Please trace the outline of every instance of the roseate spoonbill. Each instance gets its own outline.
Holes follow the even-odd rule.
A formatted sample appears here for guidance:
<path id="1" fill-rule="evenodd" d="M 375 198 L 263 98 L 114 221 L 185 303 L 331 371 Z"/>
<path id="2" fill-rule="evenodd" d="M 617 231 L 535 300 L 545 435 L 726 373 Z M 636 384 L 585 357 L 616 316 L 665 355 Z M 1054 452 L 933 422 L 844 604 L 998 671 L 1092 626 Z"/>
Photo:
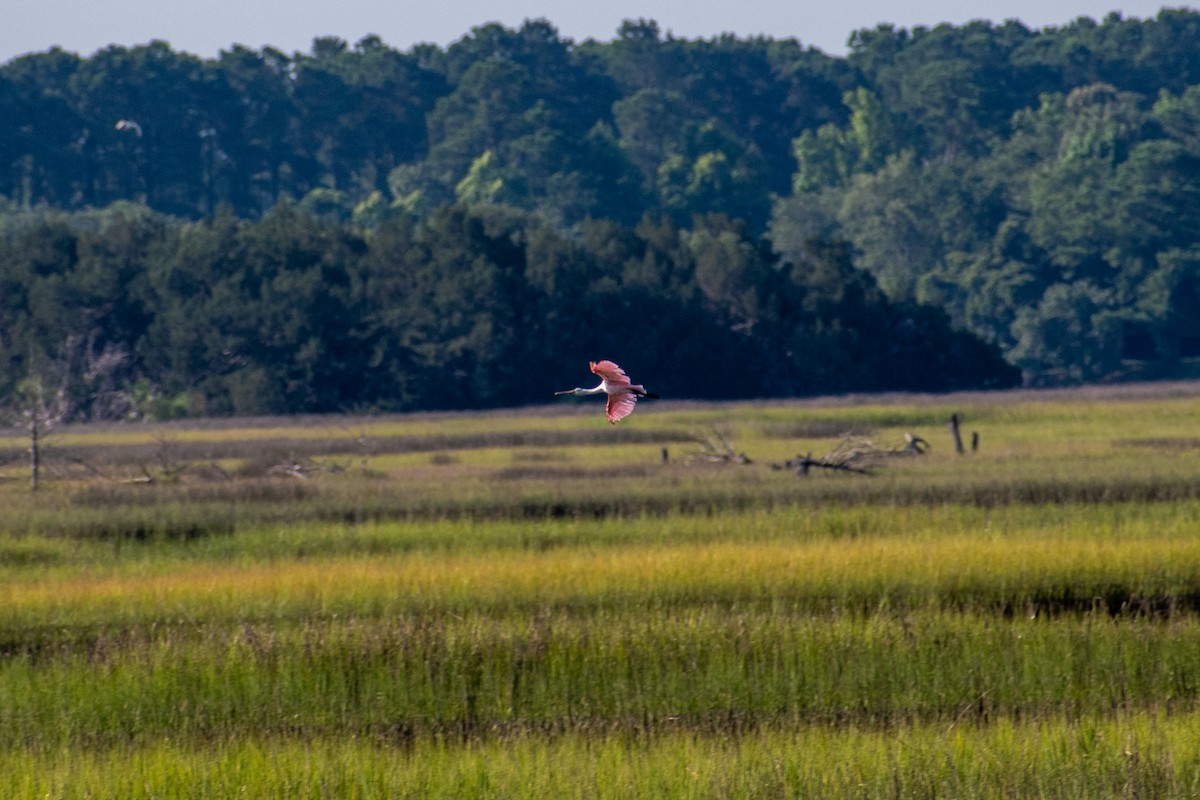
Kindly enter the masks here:
<path id="1" fill-rule="evenodd" d="M 657 395 L 646 391 L 642 385 L 632 383 L 624 371 L 612 361 L 603 360 L 599 362 L 589 362 L 590 370 L 601 378 L 600 384 L 592 389 L 577 388 L 556 392 L 555 396 L 566 395 L 584 396 L 602 394 L 607 394 L 606 414 L 608 422 L 613 424 L 632 413 L 639 397 L 657 398 Z"/>

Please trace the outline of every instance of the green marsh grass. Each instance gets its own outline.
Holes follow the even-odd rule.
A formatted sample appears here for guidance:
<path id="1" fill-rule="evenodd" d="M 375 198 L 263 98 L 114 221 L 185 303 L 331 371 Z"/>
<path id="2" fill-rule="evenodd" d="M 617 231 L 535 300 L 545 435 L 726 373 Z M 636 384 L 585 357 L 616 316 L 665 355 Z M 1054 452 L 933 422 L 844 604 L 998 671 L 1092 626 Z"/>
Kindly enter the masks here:
<path id="1" fill-rule="evenodd" d="M 1197 717 L 1200 704 L 1200 391 L 1176 384 L 1087 391 L 823 400 L 791 403 L 649 404 L 615 430 L 581 404 L 480 415 L 247 421 L 71 429 L 56 434 L 61 467 L 32 495 L 15 461 L 0 471 L 0 795 L 18 797 L 398 797 L 968 797 L 1193 796 L 1199 791 Z M 928 456 L 883 458 L 872 476 L 815 473 L 804 479 L 770 464 L 834 448 L 842 431 L 896 448 L 911 431 L 935 444 Z M 715 429 L 754 459 L 750 466 L 689 461 L 695 438 Z M 955 455 L 944 425 L 951 412 L 982 435 L 980 452 Z M 304 462 L 306 480 L 266 474 L 279 458 Z"/>
<path id="2" fill-rule="evenodd" d="M 419 742 L 401 749 L 362 739 L 319 739 L 217 740 L 195 748 L 168 741 L 142 747 L 95 748 L 69 755 L 54 751 L 0 752 L 0 787 L 13 797 L 83 797 L 134 800 L 244 796 L 302 798 L 521 798 L 621 800 L 631 797 L 677 800 L 737 797 L 800 798 L 1042 798 L 1120 797 L 1191 798 L 1200 790 L 1200 719 L 1195 715 L 1121 714 L 1106 718 L 1053 718 L 1030 721 L 997 720 L 985 725 L 906 725 L 886 730 L 856 727 L 802 726 L 717 738 L 669 732 L 651 737 L 574 735 L 554 738 L 524 736 L 502 742 Z"/>
<path id="3" fill-rule="evenodd" d="M 933 607 L 991 611 L 1030 607 L 1049 613 L 1102 609 L 1114 613 L 1162 613 L 1193 610 L 1200 593 L 1200 537 L 1196 536 L 1200 503 L 1161 503 L 1143 511 L 1127 506 L 1020 506 L 997 509 L 958 506 L 806 510 L 795 508 L 698 516 L 479 523 L 475 521 L 276 526 L 191 541 L 158 541 L 135 546 L 93 541 L 66 546 L 58 539 L 15 538 L 0 544 L 0 564 L 10 561 L 0 593 L 10 625 L 154 624 L 180 617 L 294 619 L 335 612 L 347 615 L 485 610 L 495 613 L 546 608 L 786 603 L 817 614 L 837 609 L 862 614 L 886 604 L 897 609 Z"/>
<path id="4" fill-rule="evenodd" d="M 368 620 L 339 616 L 286 624 L 195 622 L 122 630 L 57 631 L 17 652 L 9 642 L 0 678 L 0 746 L 18 748 L 145 746 L 164 739 L 195 745 L 214 740 L 254 738 L 367 738 L 402 747 L 414 741 L 505 739 L 515 735 L 622 734 L 685 731 L 696 735 L 731 736 L 765 727 L 818 725 L 887 728 L 910 723 L 985 724 L 994 719 L 1038 719 L 1061 715 L 1103 717 L 1122 712 L 1192 713 L 1200 696 L 1200 664 L 1195 655 L 1200 623 L 1193 619 L 1165 622 L 1107 617 L 1001 620 L 979 614 L 927 611 L 859 617 L 803 614 L 789 609 L 702 608 L 545 611 L 526 617 L 481 615 L 398 615 Z"/>

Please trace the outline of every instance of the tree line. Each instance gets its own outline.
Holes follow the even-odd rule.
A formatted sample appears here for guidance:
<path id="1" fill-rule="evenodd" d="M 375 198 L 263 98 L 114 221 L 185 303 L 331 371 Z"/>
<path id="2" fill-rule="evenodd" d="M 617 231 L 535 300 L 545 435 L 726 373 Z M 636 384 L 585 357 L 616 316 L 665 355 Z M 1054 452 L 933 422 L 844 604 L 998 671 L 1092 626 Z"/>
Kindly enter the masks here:
<path id="1" fill-rule="evenodd" d="M 869 274 L 854 267 L 847 245 L 812 241 L 799 260 L 783 261 L 741 222 L 714 214 L 686 229 L 650 217 L 631 228 L 609 221 L 585 221 L 573 237 L 513 209 L 447 205 L 420 219 L 400 214 L 367 231 L 315 215 L 283 200 L 258 220 L 244 220 L 225 210 L 205 220 L 181 221 L 126 202 L 89 212 L 10 214 L 0 245 L 0 392 L 16 390 L 19 376 L 37 374 L 40 388 L 77 419 L 490 407 L 549 402 L 553 391 L 582 382 L 589 358 L 613 358 L 644 375 L 666 397 L 738 398 L 890 389 L 943 390 L 1014 383 L 1015 375 L 996 350 L 968 333 L 954 330 L 939 308 L 888 301 Z"/>
<path id="2" fill-rule="evenodd" d="M 36 363 L 74 363 L 133 396 L 182 397 L 205 411 L 326 410 L 355 406 L 450 407 L 520 401 L 495 368 L 518 319 L 533 333 L 534 353 L 557 365 L 564 342 L 595 341 L 614 308 L 643 352 L 668 342 L 731 366 L 741 395 L 875 388 L 936 388 L 1010 382 L 1015 372 L 989 355 L 997 351 L 1032 384 L 1192 374 L 1200 348 L 1200 48 L 1200 13 L 1164 10 L 1148 21 L 1111 16 L 1038 31 L 1014 23 L 855 31 L 847 58 L 832 57 L 787 38 L 677 40 L 648 20 L 626 21 L 611 42 L 566 40 L 546 21 L 481 26 L 451 45 L 395 50 L 373 35 L 358 42 L 318 38 L 307 54 L 234 46 L 210 60 L 175 51 L 164 41 L 81 56 L 54 49 L 0 65 L 0 166 L 4 247 L 0 350 L 15 375 Z M 851 364 L 898 324 L 936 335 L 920 355 L 960 374 L 876 358 Z M 485 255 L 456 263 L 453 218 L 488 232 Z M 323 302 L 271 308 L 270 299 L 303 290 L 296 282 L 316 281 Z M 399 236 L 430 263 L 373 261 Z M 978 370 L 956 360 L 969 334 L 985 343 Z M 166 251 L 202 247 L 192 273 Z M 659 314 L 652 330 L 632 312 L 643 305 Z M 536 256 L 544 246 L 566 261 L 553 267 Z M 610 349 L 635 341 L 621 330 L 606 340 Z M 323 370 L 362 378 L 334 384 Z M 873 312 L 857 318 L 848 297 Z M 175 283 L 157 284 L 167 263 Z M 680 374 L 680 391 L 701 391 Z M 88 361 L 121 362 L 107 372 Z"/>

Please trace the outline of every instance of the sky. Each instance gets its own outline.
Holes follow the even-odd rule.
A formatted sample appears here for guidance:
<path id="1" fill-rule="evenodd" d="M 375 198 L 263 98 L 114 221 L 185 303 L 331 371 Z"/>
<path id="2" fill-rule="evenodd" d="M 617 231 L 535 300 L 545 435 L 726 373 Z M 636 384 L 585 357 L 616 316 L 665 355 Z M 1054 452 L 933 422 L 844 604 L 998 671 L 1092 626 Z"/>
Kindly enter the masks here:
<path id="1" fill-rule="evenodd" d="M 1153 0 L 785 0 L 436 0 L 95 0 L 6 0 L 0 19 L 0 64 L 29 52 L 42 52 L 56 45 L 86 57 L 111 44 L 134 46 L 160 38 L 176 49 L 210 59 L 236 43 L 257 49 L 268 45 L 287 53 L 310 51 L 314 37 L 337 36 L 352 44 L 368 35 L 376 35 L 393 48 L 404 50 L 423 42 L 445 46 L 466 36 L 473 28 L 491 21 L 518 28 L 525 19 L 546 18 L 564 39 L 611 41 L 623 19 L 654 19 L 664 32 L 685 39 L 710 38 L 727 32 L 742 37 L 761 35 L 794 39 L 833 55 L 844 55 L 850 32 L 887 22 L 908 29 L 948 22 L 957 26 L 978 18 L 998 23 L 1015 18 L 1034 29 L 1062 26 L 1083 15 L 1098 20 L 1114 11 L 1128 18 L 1153 18 L 1164 4 Z M 1170 8 L 1200 8 L 1194 3 L 1167 3 Z"/>

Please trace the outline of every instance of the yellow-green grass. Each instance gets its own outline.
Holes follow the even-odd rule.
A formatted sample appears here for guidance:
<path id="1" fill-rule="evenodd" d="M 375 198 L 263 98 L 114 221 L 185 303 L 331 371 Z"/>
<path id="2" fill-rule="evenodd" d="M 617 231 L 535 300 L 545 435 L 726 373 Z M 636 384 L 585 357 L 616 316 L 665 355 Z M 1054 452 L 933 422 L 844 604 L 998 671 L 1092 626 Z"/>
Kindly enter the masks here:
<path id="1" fill-rule="evenodd" d="M 523 796 L 803 797 L 1192 796 L 1197 790 L 1200 606 L 1200 391 L 1189 385 L 1072 392 L 722 404 L 647 403 L 615 429 L 583 403 L 510 412 L 67 429 L 51 437 L 42 489 L 31 494 L 18 459 L 0 470 L 0 795 L 22 796 Z M 770 468 L 795 454 L 831 452 L 843 431 L 897 449 L 908 431 L 934 443 L 929 455 L 880 458 L 870 476 Z M 723 437 L 752 465 L 690 461 L 703 438 Z M 945 425 L 951 412 L 982 437 L 979 452 L 954 454 Z M 268 476 L 265 468 L 293 457 L 308 478 Z"/>
<path id="2" fill-rule="evenodd" d="M 28 576 L 8 578 L 0 589 L 8 624 L 53 625 L 57 621 L 94 625 L 108 620 L 137 623 L 178 619 L 298 618 L 313 614 L 442 610 L 598 606 L 658 603 L 783 601 L 818 610 L 844 606 L 855 611 L 891 602 L 902 607 L 942 606 L 990 608 L 1028 602 L 1075 608 L 1094 599 L 1108 603 L 1193 603 L 1200 590 L 1200 540 L 1184 536 L 1119 536 L 1114 539 L 1021 539 L 979 531 L 978 535 L 836 539 L 809 541 L 706 541 L 596 548 L 584 547 L 456 553 L 358 554 L 306 559 L 303 541 L 295 542 L 293 560 L 223 564 L 142 562 L 118 570 L 40 569 Z M 735 517 L 724 522 L 735 530 L 740 521 Z"/>
<path id="3" fill-rule="evenodd" d="M 77 745 L 184 735 L 202 739 L 291 732 L 312 736 L 367 736 L 396 725 L 416 738 L 492 732 L 686 726 L 702 735 L 778 722 L 839 724 L 987 715 L 1108 714 L 1122 708 L 1193 709 L 1200 692 L 1200 621 L 1193 612 L 1200 592 L 1200 545 L 1193 536 L 1196 503 L 1155 506 L 1144 518 L 1128 508 L 904 509 L 885 515 L 866 509 L 828 510 L 806 520 L 795 510 L 636 522 L 648 538 L 656 527 L 671 529 L 658 542 L 630 542 L 617 519 L 570 523 L 572 539 L 548 550 L 479 539 L 473 524 L 424 523 L 423 544 L 387 548 L 414 533 L 398 523 L 366 531 L 260 531 L 261 548 L 216 550 L 166 542 L 136 553 L 52 565 L 28 556 L 8 569 L 2 592 L 0 731 L 17 743 Z M 362 551 L 320 557 L 286 548 L 363 535 Z M 459 544 L 439 548 L 432 539 L 439 527 Z M 525 535 L 556 525 L 532 523 Z"/>
<path id="4" fill-rule="evenodd" d="M 895 444 L 907 430 L 935 442 L 934 456 L 951 455 L 945 426 L 952 412 L 961 415 L 964 433 L 980 432 L 984 454 L 992 456 L 1032 456 L 1052 447 L 1055 454 L 1104 451 L 1115 441 L 1189 436 L 1197 415 L 1196 386 L 1171 385 L 1163 390 L 1095 392 L 1084 396 L 1024 393 L 971 394 L 912 398 L 899 396 L 882 401 L 869 398 L 781 403 L 688 404 L 682 403 L 644 404 L 634 417 L 617 427 L 607 426 L 598 408 L 585 405 L 535 407 L 512 412 L 424 414 L 371 418 L 312 417 L 295 420 L 205 421 L 137 426 L 69 427 L 53 433 L 53 443 L 66 449 L 80 445 L 101 446 L 224 444 L 235 442 L 354 442 L 364 455 L 390 440 L 402 439 L 414 446 L 448 442 L 452 449 L 474 450 L 499 437 L 525 437 L 534 447 L 559 435 L 569 440 L 586 434 L 593 443 L 658 434 L 667 442 L 719 427 L 731 431 L 738 446 L 763 461 L 793 455 L 791 445 L 824 445 L 844 431 L 873 432 Z M 24 447 L 24 436 L 16 429 L 0 436 L 0 451 Z M 596 456 L 610 452 L 607 447 L 592 447 L 587 451 Z"/>
<path id="5" fill-rule="evenodd" d="M 499 742 L 418 742 L 403 748 L 367 739 L 287 739 L 215 740 L 198 747 L 167 740 L 151 745 L 66 752 L 56 750 L 0 752 L 0 786 L 11 797 L 83 797 L 128 800 L 252 796 L 262 798 L 519 798 L 668 799 L 746 798 L 1049 798 L 1116 797 L 1193 798 L 1200 789 L 1200 721 L 1196 714 L 1167 718 L 1151 712 L 1100 718 L 1056 718 L 1032 721 L 997 720 L 987 724 L 916 724 L 886 729 L 814 726 L 764 730 L 717 738 L 667 732 L 645 736 L 572 736 L 547 740 L 534 736 Z"/>
<path id="6" fill-rule="evenodd" d="M 1194 617 L 1164 621 L 1093 614 L 1076 617 L 999 619 L 985 614 L 929 610 L 858 617 L 808 614 L 784 607 L 764 609 L 707 607 L 540 610 L 524 618 L 475 612 L 456 614 L 396 614 L 367 619 L 340 615 L 273 624 L 210 620 L 177 621 L 138 628 L 46 631 L 17 647 L 8 641 L 0 678 L 0 749 L 143 745 L 167 738 L 186 743 L 250 737 L 381 738 L 400 746 L 415 740 L 507 738 L 514 735 L 688 730 L 697 735 L 722 735 L 780 725 L 888 727 L 914 721 L 985 724 L 993 718 L 1040 719 L 1063 714 L 1098 717 L 1123 712 L 1193 713 L 1200 702 L 1200 662 L 1194 657 L 1200 624 Z"/>
<path id="7" fill-rule="evenodd" d="M 334 556 L 405 554 L 413 551 L 468 552 L 498 549 L 539 551 L 568 547 L 693 544 L 727 541 L 746 544 L 767 541 L 800 543 L 828 538 L 899 537 L 923 540 L 953 536 L 980 538 L 1000 536 L 1034 540 L 1193 539 L 1200 523 L 1200 503 L 1185 501 L 1143 503 L 994 505 L 920 504 L 876 506 L 868 504 L 826 505 L 793 504 L 777 507 L 695 514 L 620 516 L 569 516 L 559 519 L 507 519 L 480 521 L 469 517 L 326 523 L 319 520 L 238 527 L 236 535 L 210 536 L 187 540 L 151 539 L 127 547 L 128 540 L 76 539 L 23 532 L 0 535 L 0 571 L 18 577 L 22 567 L 77 567 L 94 576 L 117 565 L 153 562 L 170 571 L 177 562 L 279 560 Z M 290 498 L 283 494 L 278 501 L 286 505 Z"/>
<path id="8" fill-rule="evenodd" d="M 419 415 L 384 420 L 319 418 L 292 423 L 270 420 L 223 429 L 209 423 L 60 432 L 46 456 L 48 476 L 68 472 L 74 480 L 45 482 L 39 499 L 26 492 L 20 459 L 0 470 L 0 497 L 7 507 L 0 529 L 88 536 L 196 536 L 303 518 L 363 520 L 462 515 L 483 519 L 711 512 L 731 508 L 860 503 L 879 504 L 1118 502 L 1182 499 L 1200 495 L 1200 447 L 1194 433 L 1200 402 L 1173 391 L 1104 399 L 1052 395 L 1053 400 L 1016 401 L 1025 395 L 968 395 L 875 403 L 651 405 L 615 429 L 582 410 L 530 409 L 517 413 Z M 934 450 L 919 459 L 888 459 L 870 480 L 819 473 L 801 482 L 789 471 L 769 468 L 803 452 L 820 456 L 836 447 L 839 430 L 868 435 L 881 447 L 901 447 L 905 431 L 932 441 Z M 718 431 L 756 463 L 736 469 L 687 462 L 699 446 L 684 439 Z M 289 478 L 267 479 L 267 466 L 314 459 L 323 479 L 280 489 Z M 953 452 L 944 422 L 953 411 L 963 415 L 965 435 L 978 430 L 982 449 L 961 457 Z M 95 460 L 112 479 L 95 487 L 96 476 L 77 462 Z M 122 483 L 150 472 L 160 485 L 153 488 Z M 15 435 L 8 440 L 13 450 L 24 443 Z M 670 463 L 662 464 L 661 449 L 670 451 Z M 77 488 L 85 478 L 94 488 Z M 158 469 L 161 460 L 176 470 Z"/>
<path id="9" fill-rule="evenodd" d="M 796 507 L 710 515 L 481 523 L 474 521 L 272 526 L 214 538 L 142 546 L 24 537 L 0 538 L 0 597 L 11 625 L 92 624 L 122 621 L 138 624 L 181 618 L 300 618 L 312 614 L 442 610 L 782 601 L 818 611 L 839 607 L 857 611 L 888 603 L 903 607 L 1001 608 L 1031 603 L 1056 609 L 1087 607 L 1094 600 L 1141 610 L 1193 604 L 1200 591 L 1200 501 L 1150 505 L 876 508 L 867 506 L 815 509 Z"/>
<path id="10" fill-rule="evenodd" d="M 353 468 L 336 475 L 318 473 L 310 480 L 278 477 L 191 480 L 149 486 L 100 481 L 82 489 L 77 482 L 54 483 L 34 496 L 15 480 L 1 489 L 7 512 L 0 520 L 0 533 L 57 535 L 88 539 L 198 538 L 282 523 L 347 521 L 354 522 L 463 518 L 488 521 L 712 514 L 735 510 L 863 505 L 884 508 L 954 504 L 987 507 L 1059 503 L 1157 503 L 1200 498 L 1200 450 L 1158 451 L 1142 446 L 1110 449 L 1107 457 L 1036 456 L 1025 459 L 890 459 L 871 477 L 818 473 L 804 479 L 766 465 L 663 464 L 641 452 L 639 460 L 609 466 L 590 461 L 547 458 L 512 461 L 500 466 L 459 462 L 391 468 L 384 474 Z"/>

